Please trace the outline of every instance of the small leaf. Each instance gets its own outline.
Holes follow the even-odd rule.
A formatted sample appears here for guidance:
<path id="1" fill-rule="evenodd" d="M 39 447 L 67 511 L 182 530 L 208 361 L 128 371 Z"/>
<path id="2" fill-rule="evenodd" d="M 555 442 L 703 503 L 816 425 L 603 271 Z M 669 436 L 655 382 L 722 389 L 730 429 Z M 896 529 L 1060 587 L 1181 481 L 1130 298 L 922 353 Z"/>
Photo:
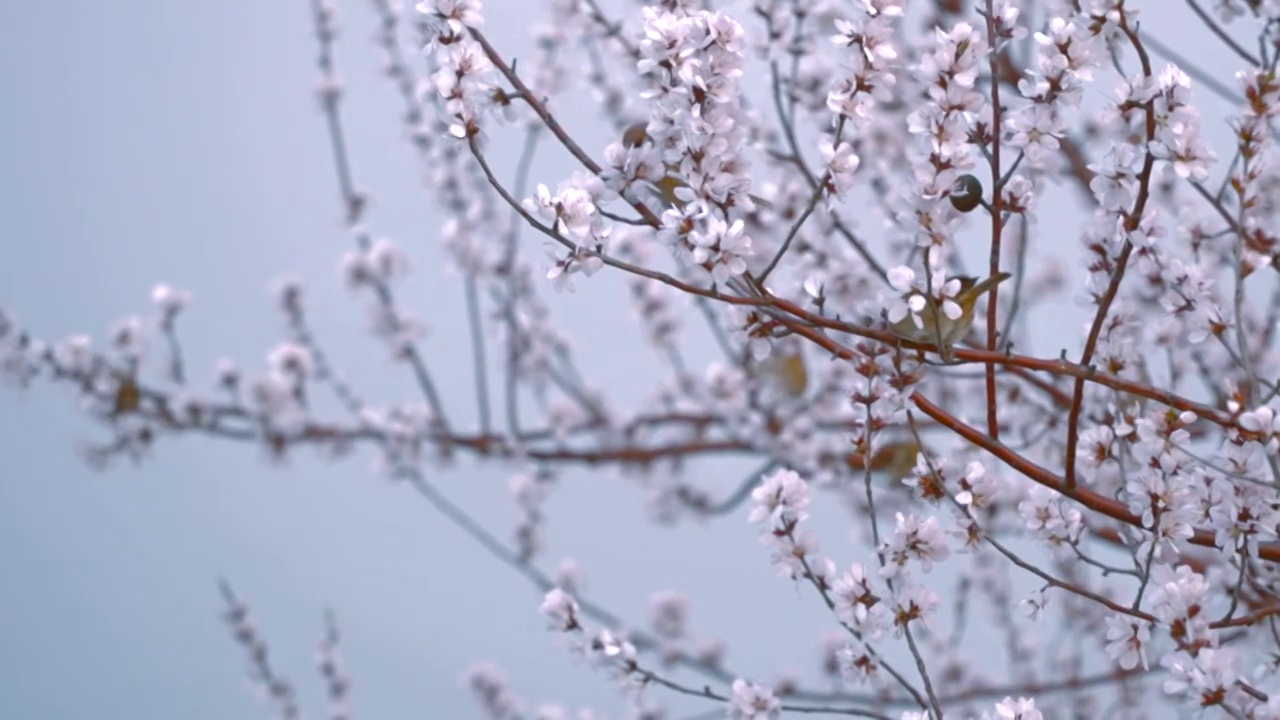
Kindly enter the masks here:
<path id="1" fill-rule="evenodd" d="M 116 416 L 135 411 L 139 408 L 141 401 L 141 391 L 136 381 L 130 376 L 125 376 L 121 378 L 116 395 L 112 415 Z"/>

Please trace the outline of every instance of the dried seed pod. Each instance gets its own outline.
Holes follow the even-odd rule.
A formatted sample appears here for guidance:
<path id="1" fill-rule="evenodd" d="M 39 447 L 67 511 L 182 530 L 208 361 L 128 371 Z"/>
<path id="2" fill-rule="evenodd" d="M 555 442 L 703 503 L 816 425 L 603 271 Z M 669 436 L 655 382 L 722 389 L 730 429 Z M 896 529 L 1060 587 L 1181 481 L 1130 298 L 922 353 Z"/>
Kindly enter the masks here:
<path id="1" fill-rule="evenodd" d="M 951 204 L 958 210 L 967 213 L 978 207 L 982 200 L 983 189 L 980 181 L 973 174 L 966 174 L 958 177 L 953 185 L 949 196 Z"/>

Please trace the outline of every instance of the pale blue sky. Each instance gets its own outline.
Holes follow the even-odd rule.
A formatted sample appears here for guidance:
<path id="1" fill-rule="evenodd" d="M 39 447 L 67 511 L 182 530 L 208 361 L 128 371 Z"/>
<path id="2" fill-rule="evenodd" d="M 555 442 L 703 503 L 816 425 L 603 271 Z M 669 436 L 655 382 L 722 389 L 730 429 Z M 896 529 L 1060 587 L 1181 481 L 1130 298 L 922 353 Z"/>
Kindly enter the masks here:
<path id="1" fill-rule="evenodd" d="M 259 449 L 189 438 L 163 443 L 148 463 L 92 473 L 73 454 L 78 441 L 102 436 L 64 389 L 39 384 L 30 391 L 0 393 L 0 441 L 7 459 L 0 499 L 0 717 L 250 718 L 264 714 L 243 686 L 244 659 L 221 624 L 215 577 L 225 574 L 251 603 L 281 668 L 303 687 L 303 704 L 315 715 L 322 709 L 313 655 L 326 605 L 338 612 L 360 717 L 470 717 L 475 708 L 458 683 L 472 660 L 494 659 L 528 700 L 618 707 L 607 682 L 573 663 L 542 626 L 538 594 L 408 493 L 372 476 L 367 454 L 331 466 L 300 455 L 281 468 L 270 468 Z M 192 382 L 209 382 L 221 355 L 258 369 L 280 334 L 267 289 L 273 279 L 288 273 L 308 282 L 311 314 L 333 357 L 370 397 L 392 398 L 416 392 L 403 371 L 388 371 L 384 351 L 364 333 L 365 310 L 343 290 L 337 267 L 351 239 L 342 231 L 324 124 L 313 100 L 316 52 L 306 3 L 170 3 L 138 1 L 111 6 L 32 3 L 13 9 L 0 31 L 0 82 L 9 98 L 0 126 L 5 156 L 0 185 L 11 223 L 0 270 L 0 302 L 34 332 L 50 339 L 85 331 L 101 341 L 117 318 L 149 311 L 149 289 L 160 280 L 193 291 L 194 303 L 180 321 Z M 400 140 L 398 100 L 378 72 L 371 13 L 364 2 L 339 3 L 343 36 L 338 52 L 349 100 L 345 108 L 357 179 L 377 199 L 369 225 L 405 244 L 419 269 L 403 297 L 433 328 L 426 352 L 460 422 L 468 418 L 471 382 L 457 279 L 443 272 L 432 229 L 440 218 L 420 190 L 417 161 Z M 794 602 L 790 587 L 775 582 L 745 523 L 729 522 L 745 552 L 727 568 L 668 560 L 645 574 L 621 567 L 648 558 L 677 558 L 689 535 L 653 532 L 634 511 L 639 492 L 582 481 L 551 502 L 553 560 L 573 551 L 600 599 L 640 623 L 651 592 L 668 587 L 731 586 L 755 577 L 786 604 Z M 517 515 L 506 491 L 509 468 L 477 469 L 465 463 L 435 480 L 505 539 Z M 562 310 L 581 319 L 585 303 L 629 313 L 621 283 L 581 291 Z M 621 379 L 649 361 L 634 353 L 600 361 L 608 344 L 583 350 L 588 361 Z M 553 184 L 569 168 L 553 161 L 541 179 Z M 711 632 L 717 623 L 695 605 L 695 616 Z"/>
<path id="2" fill-rule="evenodd" d="M 367 453 L 334 465 L 299 455 L 279 469 L 266 464 L 259 449 L 190 438 L 164 442 L 145 464 L 92 473 L 73 453 L 77 440 L 102 436 L 64 389 L 40 384 L 26 393 L 0 390 L 0 717 L 221 720 L 265 715 L 243 685 L 244 659 L 221 623 L 215 577 L 225 575 L 251 604 L 281 668 L 302 687 L 302 701 L 313 717 L 323 710 L 313 658 L 325 607 L 335 608 L 346 636 L 343 651 L 355 683 L 353 702 L 360 718 L 473 717 L 475 708 L 459 685 L 460 674 L 474 660 L 496 660 L 525 699 L 619 707 L 605 678 L 575 664 L 543 628 L 536 592 L 407 492 L 371 475 Z M 0 152 L 0 203 L 8 220 L 0 268 L 0 301 L 34 333 L 52 339 L 83 331 L 101 340 L 118 317 L 149 311 L 148 291 L 161 280 L 194 292 L 194 303 L 180 321 L 192 382 L 211 381 L 215 359 L 225 354 L 255 369 L 281 334 L 266 291 L 271 280 L 287 273 L 307 281 L 311 315 L 334 360 L 372 397 L 391 398 L 415 392 L 404 371 L 388 371 L 384 352 L 364 333 L 364 309 L 341 286 L 336 263 L 351 241 L 342 231 L 324 126 L 313 99 L 315 46 L 306 2 L 171 2 L 132 0 L 120 3 L 18 3 L 0 24 Z M 813 598 L 776 579 L 742 516 L 709 529 L 659 530 L 644 523 L 639 490 L 608 477 L 578 473 L 551 502 L 551 560 L 573 553 L 585 570 L 591 596 L 636 623 L 645 620 L 648 594 L 671 586 L 691 591 L 695 629 L 731 638 L 734 666 L 750 673 L 814 667 L 814 642 L 829 622 Z M 418 266 L 404 298 L 432 327 L 427 357 L 460 422 L 466 420 L 471 380 L 457 279 L 444 273 L 433 230 L 440 218 L 420 190 L 417 161 L 400 140 L 398 99 L 377 71 L 373 16 L 364 1 L 342 1 L 339 63 L 348 91 L 345 109 L 357 180 L 376 197 L 370 226 L 403 242 Z M 590 311 L 631 316 L 621 281 L 579 282 L 579 294 L 556 300 L 556 311 L 583 341 L 583 364 L 632 400 L 643 393 L 642 333 L 624 324 L 601 342 Z M 463 464 L 435 481 L 503 538 L 517 514 L 505 491 L 510 469 Z M 524 3 L 489 2 L 492 34 L 502 42 L 521 37 Z M 552 185 L 572 167 L 553 160 L 535 178 Z M 729 488 L 741 479 L 735 468 L 708 481 Z M 837 527 L 828 546 L 847 546 Z"/>

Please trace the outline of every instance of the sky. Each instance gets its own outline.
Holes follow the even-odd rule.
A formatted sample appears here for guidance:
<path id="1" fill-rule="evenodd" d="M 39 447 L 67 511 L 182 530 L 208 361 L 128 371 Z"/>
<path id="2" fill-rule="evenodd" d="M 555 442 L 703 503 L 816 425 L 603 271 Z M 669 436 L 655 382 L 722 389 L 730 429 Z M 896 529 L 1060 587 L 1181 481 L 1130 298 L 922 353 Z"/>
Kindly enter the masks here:
<path id="1" fill-rule="evenodd" d="M 221 622 L 217 578 L 226 578 L 250 605 L 280 668 L 297 684 L 309 716 L 320 717 L 324 702 L 313 656 L 329 607 L 338 617 L 359 718 L 479 716 L 459 678 L 478 659 L 496 662 L 530 706 L 551 701 L 615 712 L 620 706 L 606 679 L 575 662 L 544 628 L 537 592 L 403 488 L 373 474 L 367 453 L 336 463 L 300 454 L 278 466 L 257 448 L 192 438 L 166 439 L 146 461 L 94 472 L 76 454 L 77 445 L 104 437 L 65 389 L 41 383 L 25 391 L 0 389 L 0 717 L 223 720 L 267 715 L 245 684 L 244 657 Z M 268 350 L 285 335 L 267 289 L 280 276 L 302 278 L 318 335 L 336 363 L 370 396 L 389 400 L 415 391 L 407 375 L 368 337 L 364 304 L 343 289 L 337 262 L 352 240 L 343 230 L 325 129 L 315 99 L 315 45 L 306 1 L 185 3 L 130 0 L 116 3 L 19 3 L 0 26 L 0 82 L 6 101 L 0 120 L 0 197 L 9 222 L 0 263 L 0 303 L 33 333 L 51 340 L 84 331 L 100 342 L 120 317 L 148 313 L 150 288 L 162 281 L 193 292 L 193 303 L 179 321 L 192 381 L 210 383 L 220 356 L 260 370 Z M 768 679 L 783 669 L 812 670 L 826 618 L 803 593 L 775 577 L 743 514 L 713 526 L 655 529 L 642 515 L 643 492 L 614 477 L 581 472 L 569 475 L 547 508 L 552 521 L 544 568 L 571 554 L 584 570 L 589 596 L 637 624 L 645 619 L 649 594 L 672 587 L 690 592 L 696 633 L 729 638 L 735 666 Z M 345 114 L 358 184 L 375 198 L 369 225 L 407 248 L 416 267 L 403 298 L 429 324 L 426 357 L 460 422 L 469 421 L 471 374 L 459 279 L 447 272 L 434 232 L 442 217 L 421 189 L 417 161 L 400 138 L 398 98 L 379 72 L 368 3 L 339 1 L 339 71 L 347 87 Z M 579 282 L 578 293 L 552 301 L 558 318 L 577 335 L 584 364 L 626 401 L 642 396 L 655 367 L 636 327 L 591 322 L 598 312 L 631 317 L 623 283 Z M 462 463 L 429 479 L 501 537 L 507 538 L 518 514 L 505 488 L 515 468 Z M 490 35 L 504 47 L 528 51 L 526 4 L 488 2 Z M 1172 43 L 1186 24 L 1180 10 L 1149 16 L 1152 31 Z M 595 148 L 605 142 L 572 98 L 561 105 Z M 549 152 L 536 178 L 552 186 L 573 167 Z M 726 464 L 706 479 L 712 487 L 735 487 L 745 469 Z M 1208 45 L 1196 50 L 1209 67 L 1229 59 Z"/>

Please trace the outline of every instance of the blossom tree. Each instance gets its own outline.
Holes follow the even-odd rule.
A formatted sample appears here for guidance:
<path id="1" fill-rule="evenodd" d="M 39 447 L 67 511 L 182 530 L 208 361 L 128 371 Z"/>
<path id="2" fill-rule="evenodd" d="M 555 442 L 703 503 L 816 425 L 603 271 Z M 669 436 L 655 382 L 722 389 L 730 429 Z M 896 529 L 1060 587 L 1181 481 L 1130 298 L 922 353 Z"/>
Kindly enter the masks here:
<path id="1" fill-rule="evenodd" d="M 414 8 L 372 0 L 387 75 L 405 102 L 405 135 L 449 221 L 433 232 L 466 282 L 459 309 L 471 319 L 475 391 L 439 388 L 421 323 L 396 295 L 411 270 L 410 251 L 372 234 L 367 202 L 349 168 L 331 7 L 313 0 L 323 110 L 353 249 L 341 260 L 346 281 L 371 311 L 374 337 L 418 384 L 420 397 L 373 400 L 332 364 L 310 327 L 302 284 L 284 280 L 275 290 L 287 334 L 259 375 L 223 362 L 215 388 L 190 385 L 178 327 L 189 292 L 157 285 L 150 316 L 122 322 L 104 348 L 78 336 L 48 343 L 0 313 L 0 362 L 11 380 L 68 385 L 106 434 L 86 455 L 95 465 L 144 454 L 176 434 L 258 443 L 274 458 L 313 448 L 337 458 L 366 445 L 378 453 L 378 471 L 406 483 L 477 542 L 541 589 L 547 627 L 630 699 L 634 717 L 663 718 L 677 699 L 709 717 L 766 718 L 803 714 L 880 718 L 1169 717 L 1180 710 L 1206 717 L 1280 718 L 1280 497 L 1280 354 L 1280 208 L 1272 120 L 1280 110 L 1280 4 L 1269 0 L 1185 1 L 1238 64 L 1215 74 L 1143 31 L 1141 12 L 1161 9 L 1160 0 L 742 0 L 667 0 L 618 8 L 596 0 L 549 0 L 534 56 L 517 62 L 486 36 L 481 0 L 426 0 Z M 657 592 L 647 624 L 633 626 L 584 594 L 573 573 L 543 570 L 544 500 L 563 468 L 584 464 L 643 486 L 654 522 L 752 522 L 759 530 L 759 554 L 832 628 L 812 680 L 743 677 L 718 643 L 694 641 L 685 594 Z M 665 375 L 637 411 L 621 410 L 575 361 L 572 341 L 554 322 L 546 297 L 582 283 L 627 283 L 638 322 Z M 515 467 L 511 488 L 522 518 L 508 541 L 461 511 L 427 476 L 462 455 Z M 298 702 L 233 588 L 224 583 L 228 622 L 279 717 L 298 717 Z M 562 707 L 527 710 L 495 667 L 480 665 L 468 678 L 486 718 L 568 718 Z M 320 658 L 333 719 L 351 717 L 335 622 L 329 620 Z M 706 480 L 726 452 L 760 463 L 734 492 L 714 492 Z M 1043 342 L 1061 300 L 1077 299 L 1087 320 L 1063 348 Z M 841 513 L 856 544 L 824 553 L 810 524 L 815 512 Z M 586 107 L 618 140 L 595 148 L 575 139 L 562 120 Z M 546 144 L 568 153 L 580 168 L 568 178 L 542 177 L 533 152 Z M 1225 122 L 1204 120 L 1193 100 L 1215 93 L 1235 108 Z M 515 163 L 491 153 L 496 136 L 523 138 Z M 707 340 L 720 355 L 702 364 L 685 349 Z M 462 425 L 449 408 L 474 402 L 478 422 Z M 338 400 L 334 414 L 315 408 L 322 393 Z M 1075 212 L 1076 224 L 1037 220 Z"/>

